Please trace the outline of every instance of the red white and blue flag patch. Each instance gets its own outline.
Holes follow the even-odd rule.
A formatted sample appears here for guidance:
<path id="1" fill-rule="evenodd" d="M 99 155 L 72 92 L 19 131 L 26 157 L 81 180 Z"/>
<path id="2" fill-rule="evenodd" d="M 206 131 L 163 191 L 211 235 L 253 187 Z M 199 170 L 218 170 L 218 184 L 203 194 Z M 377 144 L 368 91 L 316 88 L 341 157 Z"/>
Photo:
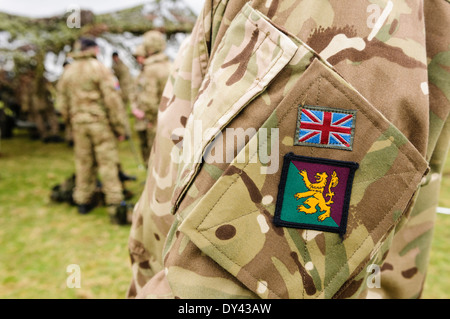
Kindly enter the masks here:
<path id="1" fill-rule="evenodd" d="M 307 106 L 299 105 L 296 133 L 294 143 L 296 145 L 301 145 L 352 150 L 356 117 L 356 110 L 348 110 L 325 107 L 317 106 Z"/>

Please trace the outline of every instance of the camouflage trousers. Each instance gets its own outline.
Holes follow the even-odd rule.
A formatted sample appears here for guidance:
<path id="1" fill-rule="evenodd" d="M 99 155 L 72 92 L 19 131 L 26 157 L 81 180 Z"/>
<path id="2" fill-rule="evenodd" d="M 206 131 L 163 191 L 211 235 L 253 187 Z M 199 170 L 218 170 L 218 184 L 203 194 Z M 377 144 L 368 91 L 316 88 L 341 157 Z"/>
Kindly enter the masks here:
<path id="1" fill-rule="evenodd" d="M 88 204 L 96 188 L 96 182 L 97 172 L 99 173 L 102 183 L 102 188 L 105 195 L 105 201 L 107 205 L 117 205 L 123 200 L 122 185 L 118 176 L 118 167 L 119 161 L 117 145 L 114 135 L 108 125 L 103 123 L 93 123 L 89 124 L 78 124 L 73 126 L 74 150 L 75 156 L 76 178 L 76 183 L 74 193 L 74 199 L 77 204 Z"/>

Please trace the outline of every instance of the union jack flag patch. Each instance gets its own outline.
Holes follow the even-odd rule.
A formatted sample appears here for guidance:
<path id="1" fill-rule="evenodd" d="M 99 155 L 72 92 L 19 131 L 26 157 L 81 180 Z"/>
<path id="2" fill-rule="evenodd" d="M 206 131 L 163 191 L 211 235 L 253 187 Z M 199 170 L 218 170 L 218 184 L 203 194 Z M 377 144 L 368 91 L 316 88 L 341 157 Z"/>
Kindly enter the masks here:
<path id="1" fill-rule="evenodd" d="M 356 110 L 348 110 L 325 107 L 317 106 L 307 106 L 299 105 L 298 116 L 294 145 L 300 145 L 320 147 L 333 148 L 347 150 L 352 150 L 356 117 Z"/>

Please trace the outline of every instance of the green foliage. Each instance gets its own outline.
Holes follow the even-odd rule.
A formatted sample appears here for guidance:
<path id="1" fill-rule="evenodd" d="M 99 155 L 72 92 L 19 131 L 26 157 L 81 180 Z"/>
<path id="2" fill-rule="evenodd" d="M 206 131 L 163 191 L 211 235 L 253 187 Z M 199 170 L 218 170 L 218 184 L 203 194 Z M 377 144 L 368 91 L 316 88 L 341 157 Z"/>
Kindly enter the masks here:
<path id="1" fill-rule="evenodd" d="M 68 28 L 67 21 L 71 12 L 47 18 L 29 18 L 0 12 L 0 32 L 7 31 L 10 35 L 9 42 L 18 41 L 15 48 L 0 48 L 0 54 L 13 59 L 16 73 L 24 73 L 37 65 L 42 65 L 46 53 L 51 52 L 58 54 L 67 45 L 73 48 L 76 40 L 83 36 L 100 36 L 105 33 L 120 34 L 128 32 L 138 35 L 142 34 L 149 30 L 156 28 L 160 29 L 166 33 L 168 37 L 177 32 L 190 33 L 196 20 L 196 15 L 180 1 L 165 0 L 152 2 L 152 12 L 146 12 L 143 5 L 96 16 L 91 12 L 81 9 L 80 16 L 81 28 Z M 37 74 L 43 75 L 43 70 Z M 30 56 L 29 51 L 35 52 Z"/>
<path id="2" fill-rule="evenodd" d="M 72 45 L 75 40 L 81 36 L 91 34 L 98 35 L 104 32 L 117 33 L 130 32 L 138 35 L 146 32 L 154 27 L 154 19 L 162 17 L 164 22 L 162 26 L 156 26 L 163 30 L 169 35 L 176 32 L 191 32 L 196 19 L 195 14 L 188 7 L 182 9 L 174 7 L 170 10 L 172 19 L 163 16 L 160 2 L 155 2 L 155 11 L 150 13 L 143 12 L 144 5 L 138 6 L 114 12 L 95 16 L 91 12 L 82 10 L 81 13 L 81 28 L 69 28 L 67 25 L 67 18 L 71 12 L 52 17 L 39 19 L 23 17 L 0 12 L 0 31 L 8 31 L 11 35 L 11 40 L 21 39 L 33 46 L 56 53 L 60 52 L 67 44 Z M 177 1 L 166 1 L 163 3 L 177 3 Z M 86 16 L 90 18 L 82 18 Z"/>
<path id="3" fill-rule="evenodd" d="M 189 9 L 185 8 L 181 11 L 180 9 L 172 8 L 171 13 L 174 20 L 172 20 L 162 14 L 162 6 L 160 1 L 155 1 L 155 11 L 146 13 L 144 11 L 144 5 L 134 7 L 107 14 L 98 15 L 96 18 L 96 24 L 103 24 L 107 26 L 110 33 L 117 33 L 130 32 L 136 34 L 142 34 L 151 29 L 155 28 L 161 28 L 164 32 L 170 36 L 172 33 L 179 32 L 189 32 L 192 30 L 196 17 L 194 13 Z M 163 26 L 155 25 L 154 20 L 157 18 L 162 18 Z M 165 1 L 165 3 L 171 2 L 176 4 L 176 1 Z"/>
<path id="4" fill-rule="evenodd" d="M 439 206 L 443 207 L 447 207 L 450 208 L 450 155 L 448 155 L 443 170 L 443 177 L 441 185 L 440 192 Z"/>
<path id="5" fill-rule="evenodd" d="M 430 255 L 430 259 L 427 276 L 422 297 L 426 299 L 450 299 L 450 282 L 449 278 L 450 268 L 450 254 L 448 253 L 450 244 L 449 242 L 450 236 L 450 215 L 437 214 L 433 240 Z M 445 192 L 441 192 L 447 199 L 450 198 L 450 187 Z M 450 169 L 449 165 L 446 166 Z"/>
<path id="6" fill-rule="evenodd" d="M 448 252 L 450 244 L 450 215 L 437 214 L 432 246 L 430 254 L 430 266 L 428 270 L 427 279 L 425 283 L 423 298 L 446 299 L 450 298 L 450 281 L 447 276 L 450 272 L 450 255 Z M 443 177 L 440 189 L 439 207 L 450 208 L 450 157 L 448 154 L 443 170 Z"/>

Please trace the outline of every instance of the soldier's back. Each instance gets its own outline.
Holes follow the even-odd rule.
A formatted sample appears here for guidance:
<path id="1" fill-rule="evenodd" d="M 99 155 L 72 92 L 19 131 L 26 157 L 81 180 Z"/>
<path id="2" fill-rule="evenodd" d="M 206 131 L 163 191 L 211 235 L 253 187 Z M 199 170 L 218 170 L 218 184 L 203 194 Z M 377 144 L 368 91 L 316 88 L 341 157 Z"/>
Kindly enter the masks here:
<path id="1" fill-rule="evenodd" d="M 86 58 L 84 59 L 76 60 L 63 76 L 64 86 L 69 89 L 70 94 L 70 111 L 72 119 L 75 123 L 89 122 L 93 122 L 106 119 L 106 114 L 102 106 L 103 102 L 103 97 L 100 87 L 104 82 L 110 80 L 107 76 L 108 70 L 99 61 L 94 58 Z"/>

